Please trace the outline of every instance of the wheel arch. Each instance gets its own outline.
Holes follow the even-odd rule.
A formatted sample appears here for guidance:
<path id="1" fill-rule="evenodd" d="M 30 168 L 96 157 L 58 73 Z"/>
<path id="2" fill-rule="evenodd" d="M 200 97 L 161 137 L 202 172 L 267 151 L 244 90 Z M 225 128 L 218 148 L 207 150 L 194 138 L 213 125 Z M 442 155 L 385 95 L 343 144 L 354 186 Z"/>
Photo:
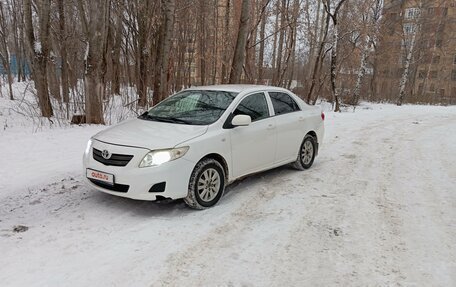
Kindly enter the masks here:
<path id="1" fill-rule="evenodd" d="M 318 155 L 319 149 L 319 144 L 318 137 L 315 131 L 312 130 L 310 131 L 306 134 L 306 136 L 308 135 L 312 136 L 315 140 L 316 148 L 316 155 Z"/>
<path id="2" fill-rule="evenodd" d="M 226 182 L 228 181 L 229 177 L 229 171 L 228 164 L 225 158 L 221 155 L 217 153 L 210 153 L 201 158 L 198 162 L 202 161 L 202 160 L 210 158 L 211 159 L 213 159 L 219 162 L 222 166 L 224 170 L 225 174 L 225 178 Z"/>
<path id="3" fill-rule="evenodd" d="M 315 131 L 312 130 L 310 131 L 305 135 L 307 136 L 308 135 L 312 135 L 310 136 L 314 137 L 318 144 L 318 139 L 317 135 Z"/>

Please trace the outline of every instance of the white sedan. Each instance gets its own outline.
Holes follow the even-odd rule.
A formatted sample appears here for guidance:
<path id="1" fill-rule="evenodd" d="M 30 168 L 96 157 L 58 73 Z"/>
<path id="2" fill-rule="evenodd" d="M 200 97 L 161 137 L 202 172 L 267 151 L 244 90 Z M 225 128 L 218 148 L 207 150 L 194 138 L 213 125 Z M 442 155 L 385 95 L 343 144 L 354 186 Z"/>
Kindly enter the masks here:
<path id="1" fill-rule="evenodd" d="M 298 169 L 308 169 L 313 163 L 324 135 L 324 115 L 319 108 L 308 105 L 288 90 L 276 87 L 248 85 L 221 85 L 217 86 L 196 87 L 184 90 L 168 98 L 137 118 L 128 120 L 111 127 L 93 136 L 87 145 L 83 158 L 84 174 L 89 185 L 95 189 L 114 195 L 141 200 L 176 199 L 183 198 L 187 205 L 193 208 L 202 209 L 215 205 L 221 198 L 227 185 L 244 176 L 290 163 Z"/>

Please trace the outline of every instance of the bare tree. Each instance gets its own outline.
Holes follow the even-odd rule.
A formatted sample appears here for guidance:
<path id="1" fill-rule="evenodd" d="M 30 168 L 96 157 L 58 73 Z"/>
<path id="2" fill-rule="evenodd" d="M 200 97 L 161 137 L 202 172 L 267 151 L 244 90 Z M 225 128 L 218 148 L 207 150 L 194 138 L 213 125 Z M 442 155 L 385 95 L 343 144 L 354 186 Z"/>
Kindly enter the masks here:
<path id="1" fill-rule="evenodd" d="M 317 79 L 319 78 L 319 74 L 323 63 L 324 57 L 326 55 L 325 51 L 325 47 L 327 43 L 327 39 L 328 35 L 330 21 L 331 17 L 329 13 L 326 13 L 325 21 L 322 27 L 322 36 L 320 40 L 319 47 L 316 59 L 314 63 L 312 75 L 311 84 L 306 98 L 306 102 L 310 104 L 314 104 L 317 100 L 318 96 L 313 96 L 314 90 L 317 84 Z"/>
<path id="2" fill-rule="evenodd" d="M 105 97 L 106 52 L 111 2 L 110 0 L 90 1 L 78 0 L 78 8 L 86 43 L 85 60 L 84 85 L 85 89 L 85 110 L 87 123 L 104 124 L 102 99 Z"/>
<path id="3" fill-rule="evenodd" d="M 414 50 L 415 46 L 417 30 L 419 28 L 415 28 L 417 29 L 413 33 L 412 31 L 411 39 L 407 52 L 405 60 L 404 70 L 400 81 L 399 88 L 399 96 L 397 100 L 397 104 L 398 106 L 402 105 L 404 99 L 407 82 L 409 78 L 410 68 L 411 63 Z"/>
<path id="4" fill-rule="evenodd" d="M 249 11 L 250 7 L 250 0 L 242 0 L 241 15 L 240 19 L 237 39 L 232 63 L 232 70 L 231 70 L 229 83 L 238 83 L 240 82 L 242 70 L 245 58 L 245 50 L 248 32 Z"/>
<path id="5" fill-rule="evenodd" d="M 267 14 L 268 16 L 267 9 L 267 5 L 271 1 L 267 0 L 263 0 L 263 2 L 266 2 L 266 5 L 263 5 L 264 9 L 260 17 L 260 31 L 259 33 L 260 45 L 258 53 L 259 53 L 258 60 L 258 75 L 257 82 L 262 82 L 264 74 L 264 62 L 265 46 L 265 42 L 264 40 L 266 32 Z"/>
<path id="6" fill-rule="evenodd" d="M 168 70 L 169 56 L 173 34 L 175 0 L 162 0 L 162 13 L 164 18 L 161 25 L 155 64 L 156 65 L 154 79 L 154 102 L 158 103 L 164 99 L 167 95 L 168 91 Z"/>
<path id="7" fill-rule="evenodd" d="M 11 100 L 14 100 L 12 86 L 13 79 L 12 74 L 10 63 L 10 55 L 8 47 L 8 43 L 9 33 L 7 26 L 8 26 L 8 20 L 6 19 L 5 10 L 3 2 L 0 2 L 0 59 L 2 64 L 6 71 L 7 75 L 9 90 L 9 95 Z"/>
<path id="8" fill-rule="evenodd" d="M 362 46 L 360 64 L 358 72 L 355 86 L 353 90 L 353 94 L 350 103 L 354 105 L 357 105 L 359 101 L 362 82 L 366 72 L 368 61 L 369 54 L 377 41 L 377 35 L 378 37 L 381 16 L 383 0 L 374 0 L 367 4 L 367 14 L 364 18 L 367 20 L 363 23 L 364 35 L 364 45 Z"/>
<path id="9" fill-rule="evenodd" d="M 63 0 L 57 0 L 58 11 L 59 17 L 59 43 L 60 47 L 61 67 L 61 74 L 62 96 L 63 102 L 69 103 L 69 93 L 68 70 L 68 65 L 66 33 L 65 7 Z"/>
<path id="10" fill-rule="evenodd" d="M 50 0 L 40 0 L 35 3 L 37 17 L 39 24 L 39 41 L 35 37 L 34 27 L 32 16 L 32 9 L 31 0 L 24 0 L 25 30 L 33 76 L 37 92 L 38 100 L 42 116 L 47 117 L 53 116 L 53 109 L 50 101 L 49 94 L 47 76 L 47 67 L 49 55 L 49 30 L 50 8 Z"/>
<path id="11" fill-rule="evenodd" d="M 138 28 L 133 30 L 136 54 L 136 68 L 138 72 L 136 86 L 137 84 L 138 102 L 140 106 L 147 106 L 147 101 L 148 77 L 150 76 L 148 64 L 150 63 L 151 45 L 150 37 L 152 36 L 152 16 L 150 12 L 153 10 L 153 3 L 149 0 L 143 1 L 133 1 L 128 4 L 132 10 L 129 18 L 136 19 L 136 23 L 129 23 L 130 27 L 136 27 Z"/>
<path id="12" fill-rule="evenodd" d="M 410 73 L 410 68 L 414 52 L 415 52 L 416 41 L 418 32 L 419 32 L 420 26 L 418 23 L 411 23 L 407 28 L 403 26 L 402 32 L 404 33 L 403 40 L 403 45 L 405 48 L 405 55 L 401 55 L 401 57 L 405 56 L 404 63 L 404 69 L 399 84 L 399 93 L 396 104 L 399 106 L 402 105 L 405 95 L 407 83 L 409 79 Z M 419 5 L 420 11 L 422 6 L 422 2 L 420 1 Z"/>
<path id="13" fill-rule="evenodd" d="M 333 32 L 333 45 L 331 51 L 331 64 L 330 68 L 331 74 L 330 72 L 331 78 L 331 89 L 332 95 L 335 101 L 335 106 L 334 110 L 337 112 L 340 111 L 339 94 L 336 88 L 337 67 L 338 53 L 339 30 L 338 23 L 338 15 L 339 11 L 342 6 L 347 0 L 340 0 L 336 5 L 332 13 L 331 10 L 331 4 L 330 0 L 326 0 L 324 3 L 325 10 L 327 14 L 331 17 L 332 22 L 334 31 Z"/>

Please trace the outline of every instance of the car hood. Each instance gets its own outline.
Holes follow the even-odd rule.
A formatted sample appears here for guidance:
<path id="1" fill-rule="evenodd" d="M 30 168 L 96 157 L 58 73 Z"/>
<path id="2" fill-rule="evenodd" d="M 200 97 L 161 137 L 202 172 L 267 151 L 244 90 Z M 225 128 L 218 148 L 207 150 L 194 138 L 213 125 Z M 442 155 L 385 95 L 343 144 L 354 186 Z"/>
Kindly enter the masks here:
<path id="1" fill-rule="evenodd" d="M 112 144 L 136 147 L 145 148 L 152 150 L 157 149 L 171 148 L 181 143 L 204 134 L 207 130 L 208 126 L 194 125 L 178 124 L 136 119 L 132 119 L 122 122 L 96 134 L 93 138 L 103 142 Z"/>

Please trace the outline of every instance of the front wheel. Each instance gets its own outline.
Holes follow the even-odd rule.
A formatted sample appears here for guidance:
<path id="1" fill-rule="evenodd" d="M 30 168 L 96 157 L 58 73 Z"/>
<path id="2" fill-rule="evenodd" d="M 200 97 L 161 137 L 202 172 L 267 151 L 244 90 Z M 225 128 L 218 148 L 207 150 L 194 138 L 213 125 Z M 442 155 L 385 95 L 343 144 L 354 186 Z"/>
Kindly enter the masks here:
<path id="1" fill-rule="evenodd" d="M 299 154 L 298 152 L 298 157 L 294 163 L 293 162 L 293 166 L 297 169 L 302 170 L 307 169 L 311 167 L 314 161 L 316 154 L 316 141 L 314 137 L 310 135 L 306 135 L 300 147 Z"/>
<path id="2" fill-rule="evenodd" d="M 208 158 L 210 159 L 204 159 L 197 164 L 194 169 L 190 178 L 188 189 L 188 194 L 186 198 L 184 198 L 185 203 L 190 207 L 196 209 L 204 209 L 215 205 L 223 195 L 225 187 L 225 174 L 223 166 L 218 161 Z"/>

